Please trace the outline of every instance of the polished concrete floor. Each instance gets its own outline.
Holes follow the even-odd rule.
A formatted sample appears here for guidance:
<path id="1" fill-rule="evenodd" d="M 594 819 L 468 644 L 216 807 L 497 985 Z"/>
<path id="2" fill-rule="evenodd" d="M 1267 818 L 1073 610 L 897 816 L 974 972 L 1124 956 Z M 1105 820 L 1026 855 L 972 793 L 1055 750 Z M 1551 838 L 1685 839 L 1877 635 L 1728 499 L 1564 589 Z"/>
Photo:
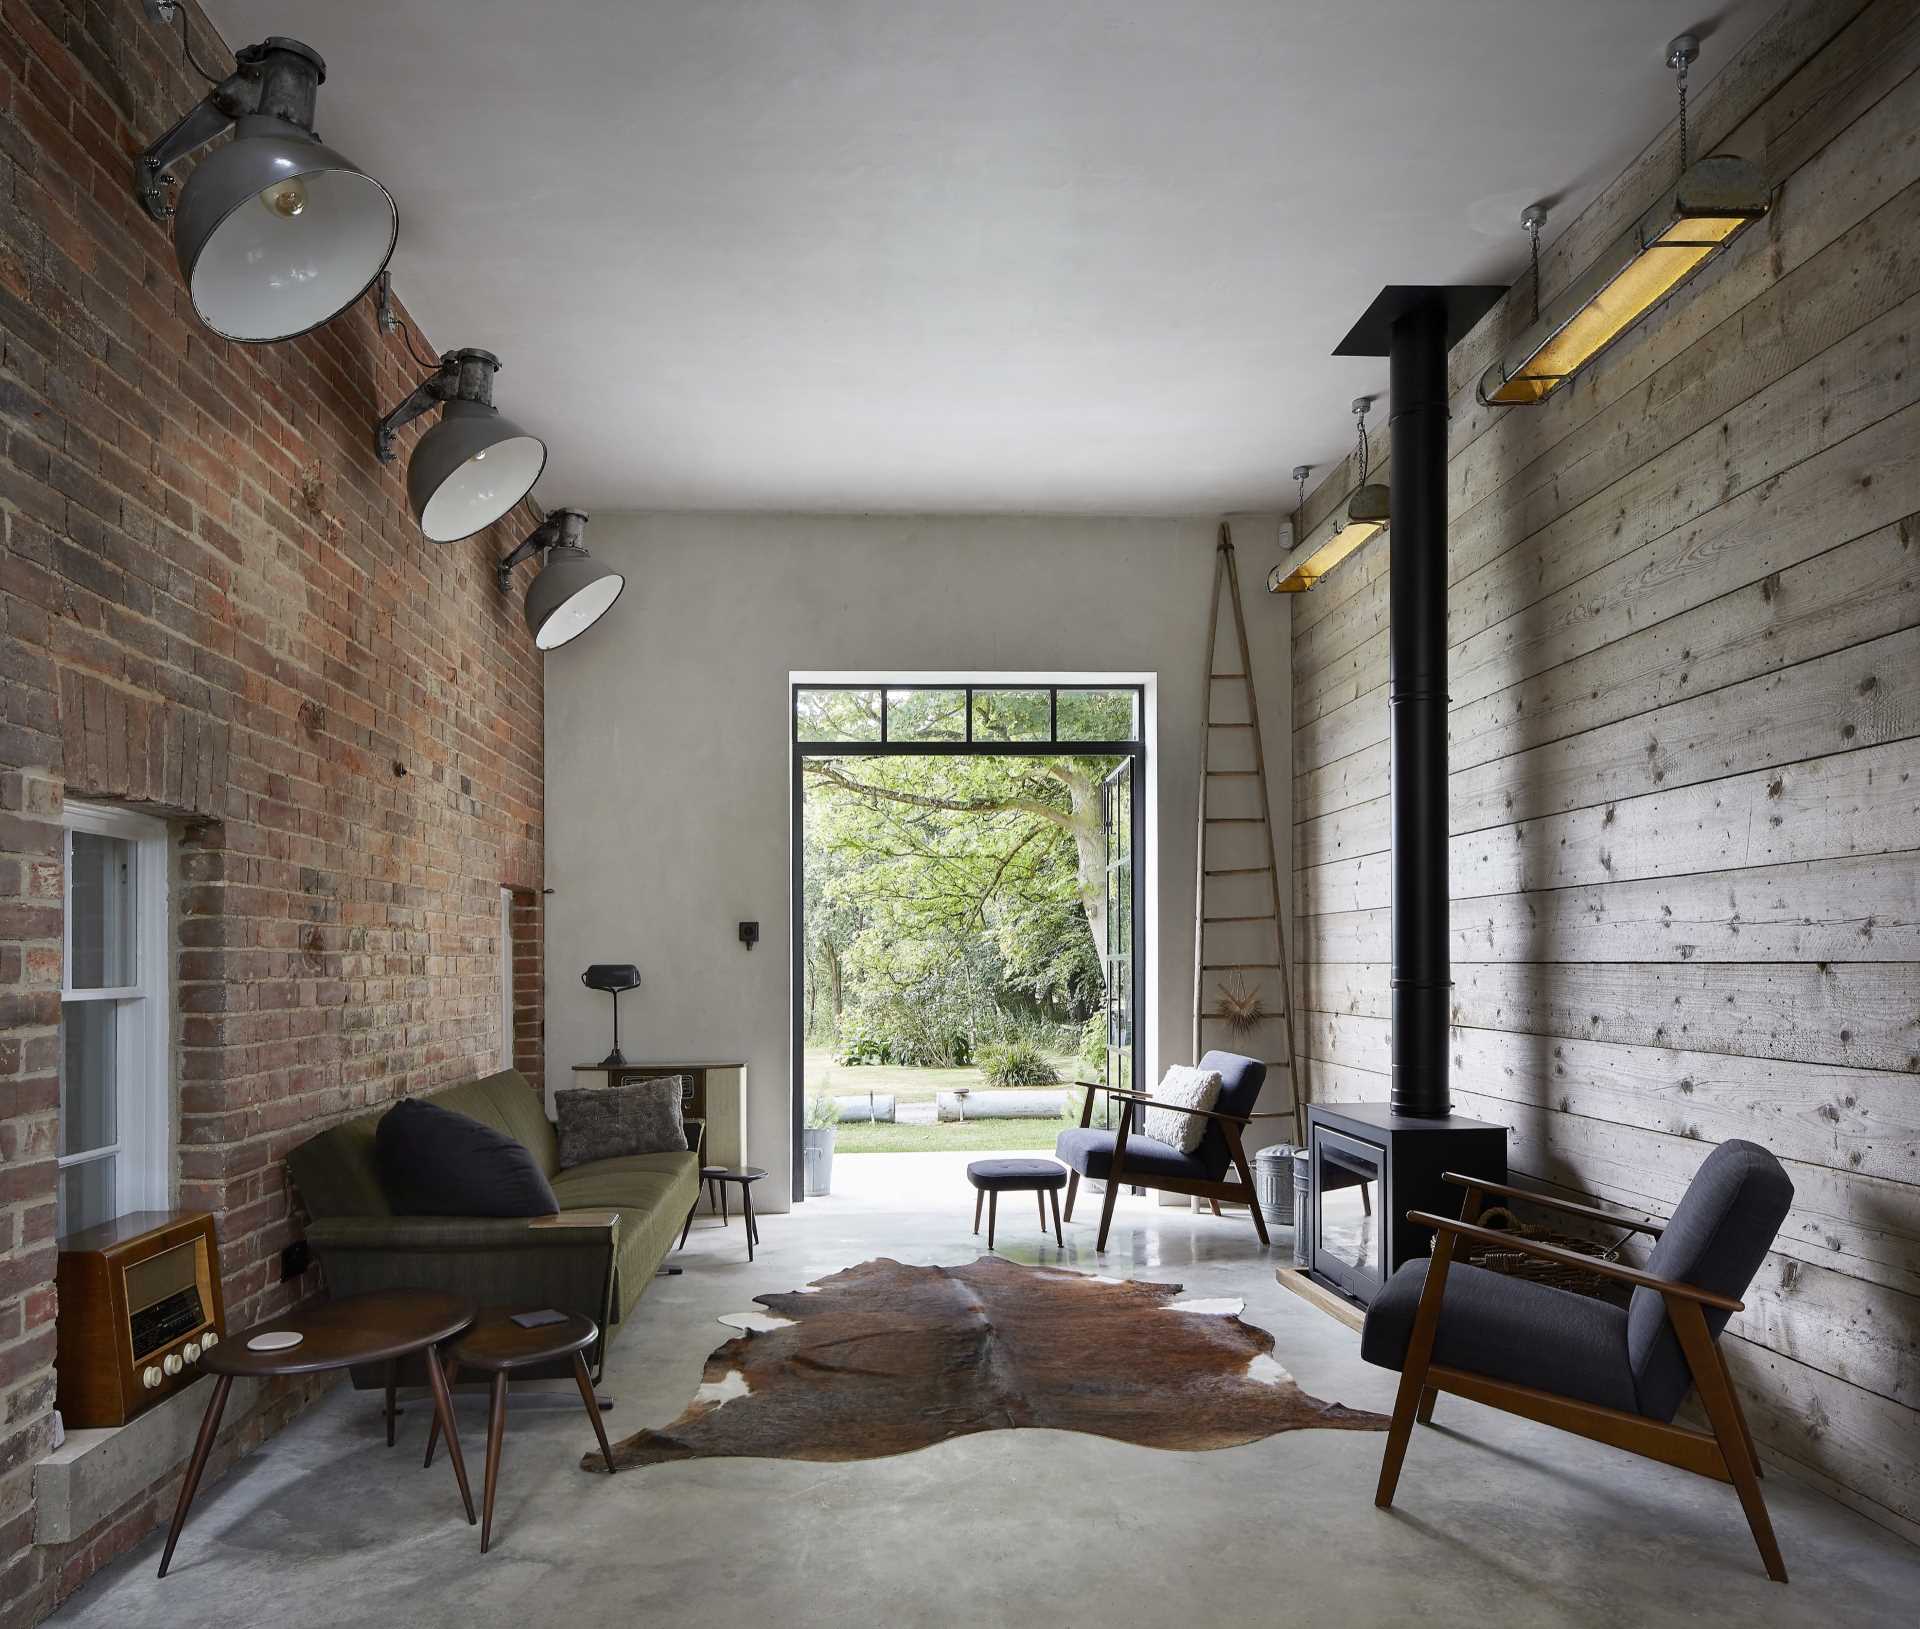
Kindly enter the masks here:
<path id="1" fill-rule="evenodd" d="M 1806 1487 L 1776 1474 L 1766 1487 L 1793 1584 L 1766 1581 L 1730 1490 L 1447 1397 L 1413 1443 L 1395 1512 L 1372 1508 L 1379 1436 L 1302 1430 L 1231 1450 L 1171 1454 L 1058 1431 L 990 1432 L 888 1460 L 833 1465 L 743 1460 L 692 1462 L 591 1477 L 577 1463 L 592 1439 L 576 1394 L 519 1398 L 510 1416 L 492 1553 L 461 1518 L 445 1458 L 421 1471 L 426 1409 L 409 1407 L 396 1451 L 381 1446 L 376 1400 L 342 1389 L 203 1492 L 168 1578 L 157 1582 L 158 1533 L 83 1588 L 52 1621 L 65 1625 L 406 1626 L 412 1629 L 807 1626 L 1204 1626 L 1238 1624 L 1482 1626 L 1913 1625 L 1920 1596 L 1920 1551 Z M 614 1436 L 674 1418 L 698 1383 L 705 1354 L 731 1333 L 714 1320 L 751 1307 L 754 1293 L 789 1288 L 872 1256 L 951 1265 L 977 1254 L 961 1157 L 916 1155 L 842 1158 L 834 1196 L 764 1220 L 757 1262 L 747 1264 L 740 1224 L 697 1223 L 676 1278 L 658 1280 L 615 1348 L 606 1379 Z M 1149 1198 L 1123 1201 L 1110 1253 L 1096 1259 L 1091 1206 L 1067 1229 L 1066 1264 L 1180 1282 L 1199 1294 L 1244 1296 L 1248 1318 L 1275 1333 L 1277 1359 L 1315 1396 L 1386 1411 L 1394 1379 L 1359 1362 L 1356 1335 L 1279 1287 L 1246 1222 L 1157 1208 Z M 1026 1262 L 1063 1260 L 1018 1201 L 1002 1204 L 1001 1252 Z M 462 1435 L 477 1477 L 484 1426 L 479 1398 L 461 1401 Z"/>

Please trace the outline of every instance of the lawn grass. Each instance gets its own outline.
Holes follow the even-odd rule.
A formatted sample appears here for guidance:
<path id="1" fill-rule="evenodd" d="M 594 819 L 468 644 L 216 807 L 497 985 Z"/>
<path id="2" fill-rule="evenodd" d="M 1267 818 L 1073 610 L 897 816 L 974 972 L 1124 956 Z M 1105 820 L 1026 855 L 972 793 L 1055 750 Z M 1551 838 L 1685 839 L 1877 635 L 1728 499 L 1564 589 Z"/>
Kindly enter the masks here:
<path id="1" fill-rule="evenodd" d="M 1069 1123 L 1061 1119 L 999 1119 L 928 1124 L 842 1123 L 836 1127 L 835 1154 L 977 1151 L 1052 1152 L 1057 1136 Z"/>

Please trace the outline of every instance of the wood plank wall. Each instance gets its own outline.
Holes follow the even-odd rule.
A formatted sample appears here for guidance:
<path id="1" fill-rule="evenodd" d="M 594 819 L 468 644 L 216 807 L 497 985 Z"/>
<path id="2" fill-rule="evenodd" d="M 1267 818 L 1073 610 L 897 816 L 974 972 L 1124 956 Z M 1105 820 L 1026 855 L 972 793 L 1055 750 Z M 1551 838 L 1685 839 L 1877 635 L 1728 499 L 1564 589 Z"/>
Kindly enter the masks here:
<path id="1" fill-rule="evenodd" d="M 1696 151 L 1735 150 L 1762 162 L 1776 191 L 1774 212 L 1613 352 L 1541 408 L 1489 412 L 1474 401 L 1473 382 L 1531 310 L 1530 290 L 1517 290 L 1453 353 L 1450 464 L 1452 1095 L 1459 1111 L 1508 1125 L 1516 1173 L 1638 1211 L 1666 1213 L 1716 1140 L 1748 1136 L 1783 1158 L 1797 1187 L 1793 1212 L 1734 1329 L 1730 1351 L 1766 1448 L 1888 1526 L 1920 1538 L 1920 622 L 1920 85 L 1920 9 L 1909 0 L 1794 0 L 1695 100 Z M 1384 1099 L 1388 1085 L 1387 549 L 1379 539 L 1293 605 L 1295 886 L 1307 1089 L 1319 1100 Z M 1678 138 L 1671 127 L 1544 254 L 1547 298 L 1649 203 L 1675 171 Z M 1340 467 L 1293 517 L 1304 547 L 1323 538 L 1353 473 Z"/>

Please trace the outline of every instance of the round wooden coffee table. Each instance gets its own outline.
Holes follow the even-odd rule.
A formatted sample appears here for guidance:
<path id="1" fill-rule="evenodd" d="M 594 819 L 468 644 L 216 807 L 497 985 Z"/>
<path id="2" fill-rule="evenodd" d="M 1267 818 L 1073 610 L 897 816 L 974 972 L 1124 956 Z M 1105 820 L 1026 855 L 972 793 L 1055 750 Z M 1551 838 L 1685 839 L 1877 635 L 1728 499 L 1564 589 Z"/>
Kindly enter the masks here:
<path id="1" fill-rule="evenodd" d="M 447 1371 L 450 1384 L 467 1367 L 492 1374 L 481 1530 L 481 1553 L 488 1551 L 503 1444 L 508 1380 L 512 1371 L 571 1357 L 574 1375 L 610 1474 L 616 1469 L 583 1353 L 599 1335 L 597 1325 L 584 1315 L 567 1314 L 558 1321 L 526 1328 L 513 1321 L 513 1314 L 504 1308 L 485 1309 L 451 1349 Z M 429 1431 L 425 1465 L 432 1463 L 439 1426 L 437 1419 Z"/>
<path id="2" fill-rule="evenodd" d="M 447 1381 L 437 1355 L 436 1344 L 468 1327 L 475 1317 L 475 1304 L 466 1298 L 435 1291 L 393 1290 L 324 1302 L 231 1336 L 203 1351 L 201 1366 L 214 1375 L 214 1386 L 177 1503 L 158 1571 L 164 1578 L 208 1459 L 234 1379 L 306 1374 L 363 1364 L 390 1362 L 417 1352 L 424 1354 L 437 1420 L 447 1434 L 455 1476 L 469 1525 L 476 1517 L 457 1436 L 454 1429 Z M 298 1343 L 278 1349 L 255 1349 L 249 1344 L 258 1338 L 283 1333 L 299 1334 Z"/>

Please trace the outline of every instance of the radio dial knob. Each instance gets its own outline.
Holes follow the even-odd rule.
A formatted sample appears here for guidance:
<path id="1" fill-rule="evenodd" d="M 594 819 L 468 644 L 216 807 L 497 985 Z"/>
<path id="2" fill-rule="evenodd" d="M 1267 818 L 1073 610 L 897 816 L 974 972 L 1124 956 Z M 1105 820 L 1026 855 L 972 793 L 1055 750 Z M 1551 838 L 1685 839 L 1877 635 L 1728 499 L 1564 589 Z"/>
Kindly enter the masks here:
<path id="1" fill-rule="evenodd" d="M 178 1375 L 184 1367 L 180 1353 L 170 1353 L 164 1358 L 162 1366 L 166 1374 L 170 1376 Z"/>
<path id="2" fill-rule="evenodd" d="M 183 1355 L 188 1365 L 197 1363 L 201 1355 L 202 1347 L 197 1343 L 189 1341 L 183 1349 Z"/>
<path id="3" fill-rule="evenodd" d="M 162 1384 L 163 1378 L 162 1370 L 157 1366 L 149 1365 L 142 1371 L 142 1384 L 149 1389 L 157 1388 Z"/>
<path id="4" fill-rule="evenodd" d="M 219 1341 L 218 1331 L 208 1329 L 201 1338 L 202 1350 L 211 1350 Z"/>

